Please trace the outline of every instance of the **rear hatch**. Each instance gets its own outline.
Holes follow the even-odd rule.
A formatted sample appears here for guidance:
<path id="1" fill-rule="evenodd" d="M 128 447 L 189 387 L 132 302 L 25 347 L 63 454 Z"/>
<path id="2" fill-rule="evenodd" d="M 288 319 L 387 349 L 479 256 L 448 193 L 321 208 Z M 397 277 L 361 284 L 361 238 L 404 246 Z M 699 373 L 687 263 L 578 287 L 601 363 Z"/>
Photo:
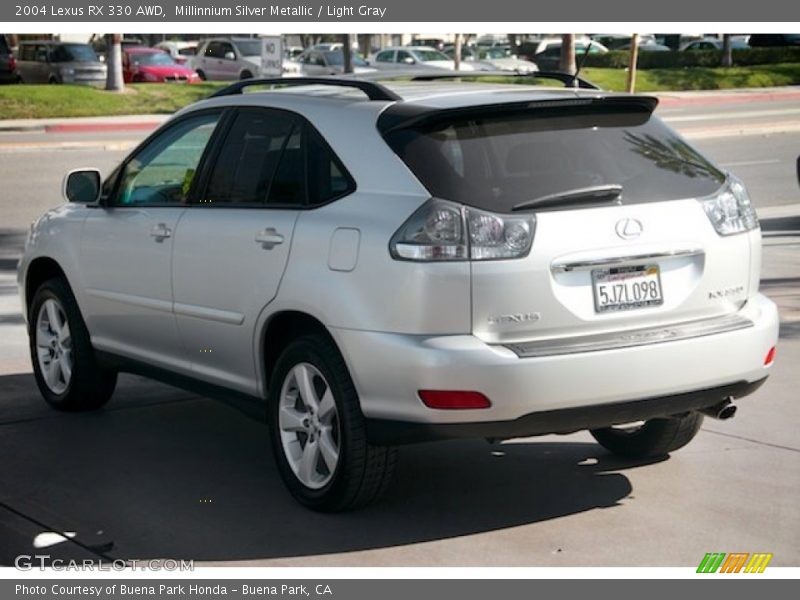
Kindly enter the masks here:
<path id="1" fill-rule="evenodd" d="M 601 335 L 613 332 L 653 328 L 711 318 L 737 312 L 749 295 L 751 263 L 751 235 L 720 235 L 712 224 L 702 200 L 723 194 L 731 185 L 724 174 L 651 113 L 657 101 L 651 98 L 620 96 L 473 108 L 440 112 L 394 128 L 384 137 L 434 197 L 462 204 L 500 217 L 530 215 L 534 233 L 529 253 L 516 259 L 472 260 L 472 332 L 487 343 L 515 343 Z"/>

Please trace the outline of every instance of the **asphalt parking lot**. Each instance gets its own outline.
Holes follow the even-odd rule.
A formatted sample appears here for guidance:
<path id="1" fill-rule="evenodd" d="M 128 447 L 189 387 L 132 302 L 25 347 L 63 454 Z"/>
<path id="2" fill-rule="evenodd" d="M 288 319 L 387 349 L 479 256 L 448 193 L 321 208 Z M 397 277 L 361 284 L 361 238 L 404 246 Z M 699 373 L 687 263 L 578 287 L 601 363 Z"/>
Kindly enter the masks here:
<path id="1" fill-rule="evenodd" d="M 27 136 L 0 134 L 0 177 L 7 183 L 0 195 L 0 537 L 0 565 L 11 565 L 17 555 L 36 552 L 56 558 L 119 559 L 172 558 L 227 565 L 344 566 L 696 566 L 707 552 L 772 552 L 772 566 L 800 566 L 800 401 L 800 195 L 792 163 L 800 148 L 800 133 L 763 133 L 697 136 L 697 145 L 721 162 L 742 163 L 733 168 L 747 181 L 761 214 L 765 237 L 762 289 L 780 305 L 782 327 L 777 359 L 768 382 L 752 396 L 741 400 L 736 418 L 723 422 L 707 419 L 700 434 L 689 446 L 658 462 L 633 462 L 611 457 L 586 433 L 521 440 L 491 445 L 482 441 L 459 441 L 403 447 L 396 481 L 384 501 L 361 511 L 336 515 L 318 515 L 299 507 L 284 489 L 270 455 L 266 427 L 234 406 L 132 376 L 122 376 L 114 399 L 104 410 L 89 414 L 62 414 L 49 410 L 37 394 L 31 371 L 13 275 L 27 220 L 58 198 L 56 183 L 69 165 L 92 164 L 108 169 L 124 152 L 92 146 L 66 150 L 33 145 L 23 152 L 8 151 L 15 140 L 30 144 Z M 726 118 L 707 118 L 726 111 L 710 109 L 664 111 L 701 133 L 720 124 L 747 121 L 742 107 Z M 772 124 L 757 106 L 751 122 Z M 63 533 L 66 540 L 53 544 L 47 532 Z M 109 142 L 104 136 L 95 136 L 96 145 Z M 797 119 L 790 106 L 786 118 Z"/>

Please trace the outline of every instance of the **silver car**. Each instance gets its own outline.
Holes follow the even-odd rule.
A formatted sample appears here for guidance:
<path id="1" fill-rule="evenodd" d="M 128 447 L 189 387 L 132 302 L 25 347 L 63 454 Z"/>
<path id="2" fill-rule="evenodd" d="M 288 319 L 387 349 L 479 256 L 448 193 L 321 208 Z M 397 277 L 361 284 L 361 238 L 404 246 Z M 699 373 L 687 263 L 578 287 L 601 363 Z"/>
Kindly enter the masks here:
<path id="1" fill-rule="evenodd" d="M 373 502 L 390 485 L 398 444 L 469 436 L 494 440 L 587 429 L 613 453 L 636 458 L 663 456 L 690 442 L 706 415 L 727 419 L 736 411 L 732 402 L 761 386 L 772 368 L 778 336 L 776 305 L 759 293 L 761 242 L 758 220 L 742 183 L 710 162 L 653 114 L 657 98 L 606 93 L 595 89 L 468 83 L 403 83 L 391 87 L 356 79 L 294 80 L 279 90 L 241 93 L 251 82 L 241 82 L 181 111 L 133 151 L 102 183 L 97 170 L 74 171 L 64 179 L 65 204 L 49 211 L 32 225 L 18 271 L 36 381 L 45 400 L 60 411 L 95 410 L 111 399 L 119 370 L 147 374 L 195 389 L 247 398 L 266 412 L 279 473 L 296 500 L 314 509 L 334 512 Z"/>
<path id="2" fill-rule="evenodd" d="M 256 38 L 237 38 L 211 38 L 202 41 L 197 48 L 194 56 L 189 59 L 189 66 L 194 69 L 202 79 L 211 81 L 248 79 L 258 76 L 261 70 L 261 40 Z"/>
<path id="3" fill-rule="evenodd" d="M 57 83 L 103 85 L 106 81 L 107 67 L 97 56 L 89 44 L 46 41 L 24 41 L 19 44 L 17 67 L 18 80 L 23 83 Z"/>

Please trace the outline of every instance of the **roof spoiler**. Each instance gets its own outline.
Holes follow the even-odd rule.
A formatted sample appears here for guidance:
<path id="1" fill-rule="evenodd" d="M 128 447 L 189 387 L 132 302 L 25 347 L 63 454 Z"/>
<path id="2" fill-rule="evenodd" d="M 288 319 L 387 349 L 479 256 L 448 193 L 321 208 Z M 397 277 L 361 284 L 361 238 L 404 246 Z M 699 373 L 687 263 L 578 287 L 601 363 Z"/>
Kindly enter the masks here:
<path id="1" fill-rule="evenodd" d="M 262 86 L 300 86 L 315 85 L 356 88 L 365 93 L 369 100 L 392 101 L 400 101 L 402 98 L 384 86 L 373 81 L 343 77 L 288 77 L 284 78 L 259 78 L 242 80 L 225 87 L 210 96 L 212 98 L 242 94 L 247 87 Z"/>

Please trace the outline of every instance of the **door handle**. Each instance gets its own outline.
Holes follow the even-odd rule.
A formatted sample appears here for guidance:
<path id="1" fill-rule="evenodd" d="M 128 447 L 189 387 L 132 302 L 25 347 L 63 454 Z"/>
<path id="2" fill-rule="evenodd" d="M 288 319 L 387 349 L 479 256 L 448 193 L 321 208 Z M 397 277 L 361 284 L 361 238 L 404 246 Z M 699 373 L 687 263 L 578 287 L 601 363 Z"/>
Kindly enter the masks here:
<path id="1" fill-rule="evenodd" d="M 284 236 L 278 233 L 275 228 L 269 228 L 264 229 L 255 236 L 255 241 L 260 244 L 261 244 L 264 249 L 271 249 L 275 246 L 283 243 L 284 239 Z"/>
<path id="2" fill-rule="evenodd" d="M 158 242 L 160 242 L 167 238 L 170 238 L 172 234 L 172 230 L 163 223 L 159 223 L 151 229 L 150 235 Z"/>

